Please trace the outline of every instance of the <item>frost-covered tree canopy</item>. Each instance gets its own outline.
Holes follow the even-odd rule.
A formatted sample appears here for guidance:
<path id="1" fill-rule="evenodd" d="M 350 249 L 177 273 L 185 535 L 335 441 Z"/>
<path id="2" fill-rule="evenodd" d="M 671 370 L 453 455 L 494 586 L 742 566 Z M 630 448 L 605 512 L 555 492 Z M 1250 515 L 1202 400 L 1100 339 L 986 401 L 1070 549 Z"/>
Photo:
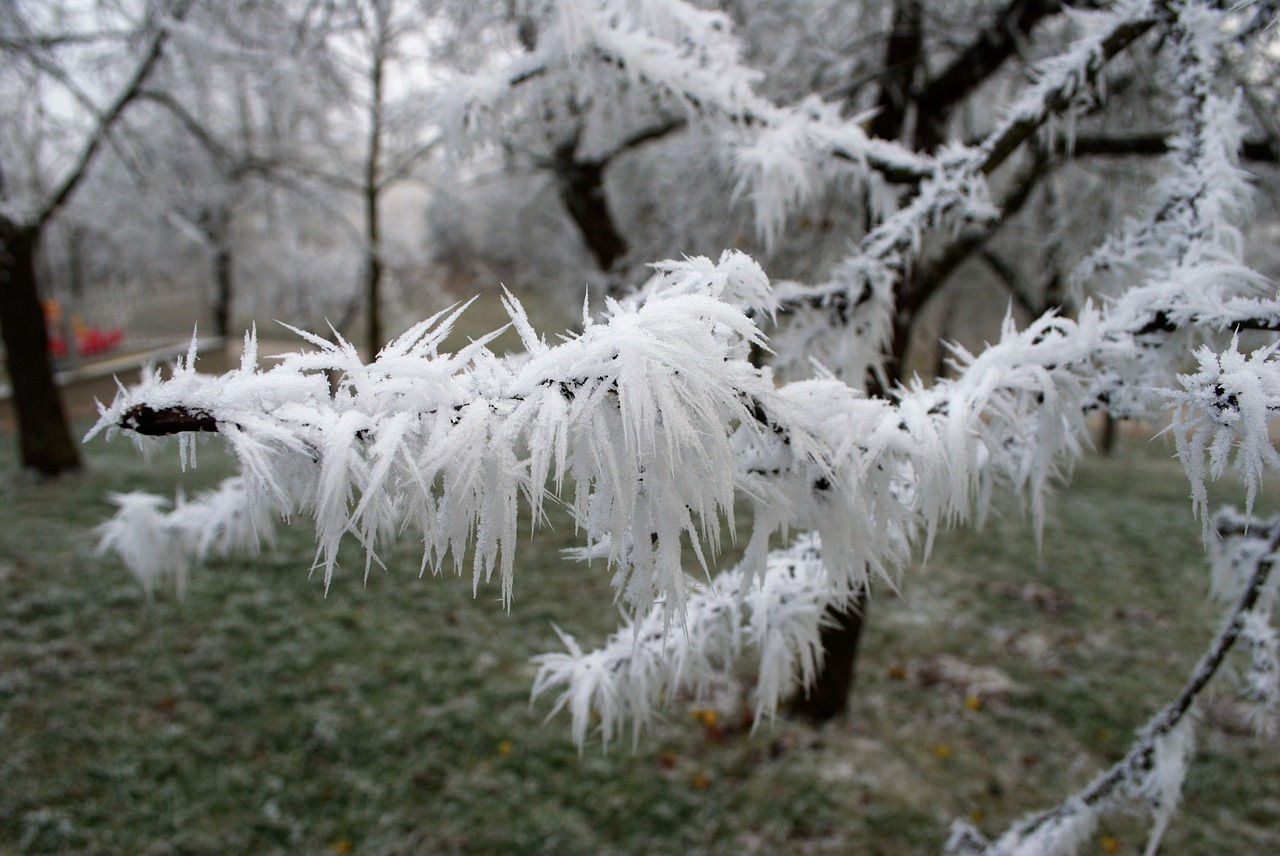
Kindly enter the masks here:
<path id="1" fill-rule="evenodd" d="M 604 560 L 629 623 L 593 652 L 562 631 L 566 652 L 542 656 L 534 691 L 569 713 L 576 742 L 639 732 L 674 686 L 704 684 L 748 651 L 759 660 L 756 712 L 766 719 L 816 672 L 823 615 L 871 587 L 909 585 L 901 573 L 942 527 L 980 521 L 995 490 L 1012 490 L 1041 518 L 1046 489 L 1086 444 L 1085 417 L 1091 411 L 1154 417 L 1167 410 L 1208 541 L 1224 533 L 1222 588 L 1234 602 L 1228 623 L 1181 697 L 1153 720 L 1126 759 L 1072 799 L 987 843 L 971 829 L 957 828 L 950 847 L 960 853 L 1068 853 L 1110 805 L 1138 804 L 1154 814 L 1153 850 L 1176 804 L 1191 743 L 1189 710 L 1230 644 L 1243 637 L 1255 650 L 1255 694 L 1272 713 L 1278 695 L 1271 567 L 1276 526 L 1210 518 L 1203 485 L 1232 469 L 1243 479 L 1248 514 L 1264 471 L 1280 463 L 1267 431 L 1280 388 L 1275 345 L 1242 346 L 1244 330 L 1280 330 L 1277 287 L 1243 263 L 1243 237 L 1252 189 L 1237 160 L 1245 128 L 1230 58 L 1278 36 L 1269 3 L 1222 10 L 1214 3 L 1125 0 L 1073 18 L 1077 38 L 1038 69 L 985 136 L 923 154 L 868 135 L 864 121 L 817 97 L 784 106 L 765 96 L 724 15 L 675 0 L 567 0 L 521 4 L 540 26 L 533 49 L 496 55 L 448 90 L 449 119 L 463 136 L 526 120 L 523 87 L 555 79 L 580 87 L 624 87 L 723 134 L 744 196 L 767 242 L 831 182 L 904 184 L 907 192 L 883 197 L 879 220 L 819 282 L 777 282 L 742 252 L 655 263 L 652 277 L 627 297 L 583 308 L 582 330 L 552 340 L 536 331 L 513 296 L 503 300 L 522 352 L 500 356 L 489 347 L 499 330 L 453 353 L 441 346 L 465 306 L 447 309 L 413 327 L 366 363 L 352 345 L 297 331 L 311 348 L 263 368 L 250 331 L 241 368 L 216 378 L 196 373 L 194 355 L 118 394 L 91 433 L 120 430 L 140 438 L 180 434 L 183 458 L 194 462 L 194 434 L 216 431 L 243 465 L 240 481 L 165 514 L 155 500 L 127 495 L 103 536 L 147 583 L 212 549 L 251 541 L 254 520 L 310 517 L 327 585 L 346 537 L 364 546 L 367 573 L 390 538 L 421 538 L 423 570 L 465 569 L 476 587 L 496 575 L 509 608 L 517 565 L 517 511 L 527 505 L 536 523 L 551 496 L 567 503 L 584 538 L 579 558 Z M 1003 163 L 1059 125 L 1053 144 L 1070 148 L 1072 116 L 1105 108 L 1106 63 L 1134 44 L 1152 42 L 1170 108 L 1163 171 L 1138 217 L 1098 246 L 1077 269 L 1078 313 L 1045 315 L 1022 329 L 1007 319 L 998 340 L 974 354 L 956 347 L 954 377 L 928 384 L 915 380 L 874 399 L 861 386 L 884 360 L 898 282 L 912 271 L 925 244 L 949 241 L 1000 216 L 991 185 Z M 715 572 L 715 558 L 726 536 L 746 541 L 745 558 L 730 571 Z M 734 519 L 738 501 L 752 508 L 749 522 Z"/>

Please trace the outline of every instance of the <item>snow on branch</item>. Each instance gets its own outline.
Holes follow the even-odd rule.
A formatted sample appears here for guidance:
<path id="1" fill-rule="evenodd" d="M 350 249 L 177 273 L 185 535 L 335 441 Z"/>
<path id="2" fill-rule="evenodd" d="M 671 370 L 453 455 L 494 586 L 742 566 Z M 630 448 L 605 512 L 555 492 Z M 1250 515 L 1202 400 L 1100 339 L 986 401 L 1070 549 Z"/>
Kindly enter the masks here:
<path id="1" fill-rule="evenodd" d="M 696 111 L 715 111 L 734 116 L 758 101 L 753 89 L 760 75 L 740 61 L 741 45 L 732 32 L 732 21 L 725 12 L 698 8 L 678 0 L 560 0 L 552 39 L 569 60 L 594 65 L 602 61 L 619 69 L 632 82 L 642 82 L 663 92 Z"/>
<path id="2" fill-rule="evenodd" d="M 1221 13 L 1200 4 L 1178 3 L 1163 61 L 1171 87 L 1178 95 L 1178 122 L 1165 159 L 1170 169 L 1156 189 L 1149 219 L 1128 225 L 1099 248 L 1077 271 L 1078 278 L 1098 278 L 1103 272 L 1119 278 L 1123 293 L 1109 301 L 1099 360 L 1105 368 L 1096 385 L 1097 395 L 1116 413 L 1148 412 L 1158 397 L 1174 410 L 1172 424 L 1179 455 L 1192 482 L 1194 510 L 1208 528 L 1206 478 L 1219 479 L 1230 462 L 1244 481 L 1250 510 L 1265 468 L 1280 469 L 1280 457 L 1272 444 L 1268 424 L 1279 403 L 1274 343 L 1242 355 L 1237 332 L 1242 327 L 1268 329 L 1280 328 L 1280 304 L 1273 284 L 1244 265 L 1240 227 L 1253 191 L 1237 162 L 1243 134 L 1238 99 L 1217 95 L 1213 87 L 1224 29 Z M 1200 370 L 1175 377 L 1181 389 L 1171 391 L 1174 356 L 1194 352 Z"/>
<path id="3" fill-rule="evenodd" d="M 1238 226 L 1253 194 L 1247 174 L 1238 165 L 1245 132 L 1238 96 L 1226 97 L 1214 91 L 1213 83 L 1225 34 L 1221 13 L 1196 4 L 1178 3 L 1168 46 L 1164 54 L 1163 73 L 1178 96 L 1176 125 L 1164 159 L 1169 171 L 1155 187 L 1149 219 L 1130 223 L 1098 247 L 1071 275 L 1077 289 L 1111 271 L 1125 277 L 1154 266 L 1164 267 L 1182 262 L 1188 253 L 1197 252 L 1221 263 L 1238 262 L 1244 243 Z"/>
<path id="4" fill-rule="evenodd" d="M 1099 12 L 1073 10 L 1072 16 L 1086 32 L 1063 53 L 1039 63 L 1036 68 L 1037 78 L 1021 98 L 1008 108 L 1000 125 L 988 135 L 978 147 L 981 152 L 981 171 L 989 176 L 1023 143 L 1051 118 L 1090 105 L 1098 96 L 1096 88 L 1101 81 L 1101 72 L 1107 62 L 1149 31 L 1167 15 L 1161 4 L 1146 0 L 1118 0 Z"/>
<path id="5" fill-rule="evenodd" d="M 1274 286 L 1244 265 L 1241 225 L 1249 210 L 1254 191 L 1238 160 L 1244 133 L 1238 97 L 1224 97 L 1212 89 L 1224 31 L 1221 13 L 1196 4 L 1177 4 L 1163 71 L 1178 96 L 1176 125 L 1165 161 L 1169 171 L 1155 188 L 1148 220 L 1131 223 L 1109 238 L 1072 275 L 1077 285 L 1110 273 L 1126 285 L 1138 278 L 1141 284 L 1115 299 L 1110 315 L 1137 336 L 1201 327 L 1212 331 L 1230 330 L 1241 325 L 1273 327 L 1279 320 Z M 1197 343 L 1178 342 L 1184 349 Z"/>
<path id="6" fill-rule="evenodd" d="M 570 635 L 561 633 L 568 652 L 542 655 L 533 696 L 560 689 L 553 713 L 566 708 L 580 750 L 595 720 L 605 747 L 629 726 L 636 736 L 652 720 L 657 706 L 681 688 L 695 691 L 723 673 L 749 648 L 761 659 L 755 697 L 757 719 L 770 718 L 785 698 L 809 685 L 820 664 L 820 633 L 829 607 L 847 606 L 856 594 L 877 582 L 896 585 L 898 572 L 939 527 L 981 517 L 998 484 L 1026 493 L 1039 519 L 1048 482 L 1081 451 L 1088 348 L 1080 347 L 1098 326 L 1094 316 L 1083 330 L 1075 321 L 1047 316 L 1021 333 L 1008 321 L 1001 341 L 976 357 L 959 351 L 960 377 L 929 388 L 919 385 L 900 391 L 897 402 L 867 398 L 831 377 L 783 385 L 772 409 L 761 408 L 758 419 L 773 430 L 808 439 L 822 457 L 796 458 L 789 443 L 742 446 L 738 457 L 755 510 L 755 526 L 742 563 L 696 590 L 685 603 L 685 624 L 675 629 L 661 608 L 621 628 L 599 649 L 584 651 Z M 816 530 L 787 549 L 765 553 L 769 534 L 791 526 Z"/>
<path id="7" fill-rule="evenodd" d="M 988 212 L 985 194 L 974 189 L 1049 119 L 1089 102 L 1106 62 L 1152 28 L 1164 13 L 1148 0 L 1126 0 L 1103 12 L 1077 15 L 1087 33 L 1064 54 L 1040 64 L 1037 81 L 977 148 L 950 150 L 937 157 L 919 154 L 891 141 L 868 138 L 864 127 L 866 116 L 843 117 L 839 106 L 811 97 L 791 105 L 776 105 L 755 92 L 758 73 L 740 61 L 741 48 L 725 15 L 673 0 L 560 0 L 552 25 L 541 37 L 535 53 L 517 56 L 505 70 L 471 77 L 453 86 L 441 108 L 458 140 L 495 130 L 499 117 L 510 114 L 519 88 L 534 79 L 557 91 L 600 87 L 599 65 L 613 66 L 629 80 L 663 94 L 691 115 L 730 127 L 737 195 L 752 201 L 758 229 L 768 247 L 776 242 L 787 217 L 843 175 L 858 183 L 874 173 L 887 182 L 932 183 L 923 201 L 907 207 L 865 241 L 856 254 L 900 269 L 903 255 L 918 247 L 920 233 L 950 211 Z M 820 286 L 810 300 L 822 301 L 831 288 Z M 963 204 L 978 198 L 976 208 Z"/>
<path id="8" fill-rule="evenodd" d="M 1246 355 L 1238 349 L 1238 337 L 1233 337 L 1230 347 L 1219 354 L 1206 345 L 1196 352 L 1200 370 L 1177 376 L 1183 389 L 1168 391 L 1173 417 L 1169 430 L 1174 434 L 1177 452 L 1191 479 L 1193 507 L 1198 517 L 1206 517 L 1208 479 L 1219 480 L 1230 464 L 1238 473 L 1247 490 L 1246 509 L 1251 511 L 1266 468 L 1280 471 L 1280 456 L 1272 442 L 1269 425 L 1273 416 L 1280 412 L 1280 360 L 1276 359 L 1278 346 L 1275 342 Z"/>
<path id="9" fill-rule="evenodd" d="M 503 69 L 457 78 L 442 96 L 440 106 L 459 140 L 474 132 L 489 133 L 532 83 L 564 93 L 615 85 L 605 70 L 612 68 L 628 83 L 640 82 L 692 113 L 737 116 L 762 102 L 753 90 L 760 74 L 740 61 L 741 47 L 724 12 L 702 9 L 681 0 L 556 0 L 548 6 L 550 13 L 532 51 L 514 56 Z"/>
<path id="10" fill-rule="evenodd" d="M 1238 640 L 1257 638 L 1259 625 L 1265 625 L 1273 656 L 1276 635 L 1268 620 L 1277 589 L 1271 575 L 1280 547 L 1280 519 L 1251 522 L 1227 509 L 1214 522 L 1228 537 L 1222 541 L 1217 562 L 1234 566 L 1244 571 L 1237 580 L 1234 604 L 1217 636 L 1213 639 L 1176 697 L 1145 724 L 1125 757 L 1059 805 L 1019 821 L 992 843 L 968 823 L 956 821 L 945 851 L 956 856 L 1069 856 L 1092 834 L 1102 813 L 1134 807 L 1150 814 L 1153 822 L 1145 853 L 1153 856 L 1179 801 L 1187 764 L 1193 749 L 1194 704 Z M 1264 679 L 1272 701 L 1280 694 L 1276 684 L 1280 674 L 1272 655 Z"/>
<path id="11" fill-rule="evenodd" d="M 1273 737 L 1280 722 L 1280 637 L 1273 623 L 1273 614 L 1280 592 L 1280 579 L 1273 578 L 1262 588 L 1255 604 L 1243 617 L 1240 627 L 1241 637 L 1249 647 L 1250 657 L 1244 680 L 1246 699 L 1254 704 L 1252 717 L 1259 730 Z M 1218 602 L 1231 602 L 1249 589 L 1253 570 L 1259 563 L 1270 560 L 1267 547 L 1267 529 L 1246 514 L 1240 514 L 1230 507 L 1219 511 L 1214 520 L 1213 569 L 1211 594 Z"/>
<path id="12" fill-rule="evenodd" d="M 821 532 L 830 583 L 841 592 L 857 591 L 873 576 L 892 582 L 924 532 L 927 541 L 940 525 L 980 516 L 996 483 L 1031 493 L 1033 508 L 1058 467 L 1080 449 L 1091 331 L 1097 324 L 1047 317 L 1023 332 L 1007 324 L 1001 341 L 977 357 L 958 352 L 964 370 L 954 381 L 902 391 L 897 402 L 869 398 L 831 376 L 776 387 L 771 374 L 745 361 L 747 347 L 764 343 L 743 309 L 769 309 L 769 286 L 758 266 L 739 253 L 727 253 L 717 265 L 703 258 L 662 264 L 640 302 L 611 303 L 607 321 L 553 346 L 538 338 L 516 302 L 507 304 L 527 354 L 501 359 L 487 349 L 488 336 L 454 355 L 437 351 L 459 310 L 427 319 L 365 366 L 350 345 L 309 337 L 317 351 L 289 356 L 269 372 L 258 368 L 250 335 L 241 368 L 217 379 L 195 374 L 191 354 L 166 382 L 155 376 L 106 407 L 94 432 L 116 427 L 141 435 L 217 429 L 240 459 L 250 484 L 286 515 L 303 509 L 314 517 L 321 561 L 329 578 L 341 539 L 353 534 L 373 562 L 382 534 L 401 521 L 422 532 L 425 565 L 437 569 L 449 554 L 459 564 L 474 540 L 473 582 L 499 571 L 508 594 L 517 505 L 523 496 L 538 521 L 545 488 L 573 490 L 572 510 L 594 550 L 610 560 L 620 598 L 641 615 L 660 597 L 668 616 L 681 613 L 687 591 L 679 539 L 685 533 L 704 572 L 737 495 L 756 508 L 745 567 L 763 569 L 770 535 L 796 526 Z M 330 396 L 326 372 L 343 376 L 336 395 Z"/>
<path id="13" fill-rule="evenodd" d="M 978 356 L 957 351 L 958 378 L 900 391 L 898 400 L 870 399 L 831 376 L 774 387 L 771 379 L 735 357 L 758 336 L 738 307 L 767 305 L 767 282 L 748 258 L 728 253 L 718 265 L 701 258 L 661 265 L 640 306 L 615 304 L 607 324 L 592 325 L 580 337 L 552 347 L 536 337 L 517 303 L 508 307 L 528 352 L 522 360 L 494 358 L 481 341 L 455 356 L 435 351 L 456 315 L 430 319 L 365 367 L 347 345 L 314 340 L 319 352 L 289 357 L 269 372 L 258 369 L 250 336 L 241 370 L 218 379 L 195 376 L 190 355 L 168 382 L 153 378 L 106 408 L 96 430 L 148 431 L 159 414 L 186 413 L 188 429 L 215 427 L 241 456 L 251 486 L 286 510 L 303 506 L 316 517 L 317 536 L 327 560 L 350 531 L 370 550 L 394 521 L 419 527 L 434 560 L 468 536 L 507 559 L 517 498 L 523 494 L 537 511 L 543 485 L 574 481 L 574 510 L 590 541 L 586 554 L 610 559 L 620 594 L 638 614 L 600 650 L 585 652 L 566 634 L 567 653 L 543 656 L 534 695 L 560 689 L 556 709 L 568 708 L 580 747 L 595 716 L 607 745 L 628 726 L 638 735 L 673 688 L 710 681 L 749 649 L 760 661 L 755 707 L 761 720 L 817 674 L 823 616 L 877 579 L 895 586 L 899 570 L 939 527 L 980 516 L 998 484 L 1028 493 L 1039 516 L 1047 483 L 1080 450 L 1091 330 L 1097 325 L 1048 316 L 1022 332 L 1007 323 L 1001 340 Z M 138 497 L 104 528 L 103 548 L 114 548 L 143 579 L 155 579 L 163 563 L 186 570 L 191 540 L 168 535 L 175 525 Z M 700 585 L 684 575 L 677 545 L 682 532 L 714 548 L 718 515 L 728 514 L 734 495 L 745 496 L 755 507 L 753 532 L 741 565 Z M 768 552 L 770 535 L 794 527 L 814 530 L 788 550 Z M 676 325 L 665 335 L 638 336 L 647 312 Z M 313 374 L 331 368 L 346 375 L 335 398 Z M 708 335 L 719 342 L 696 354 L 685 349 Z M 214 515 L 189 531 L 206 531 Z"/>
<path id="14" fill-rule="evenodd" d="M 1016 149 L 1051 118 L 1091 102 L 1105 63 L 1151 29 L 1161 18 L 1157 6 L 1145 0 L 1126 0 L 1102 12 L 1078 14 L 1086 32 L 1066 52 L 1039 65 L 1037 82 L 1008 110 L 1004 119 L 977 146 L 950 145 L 932 159 L 912 199 L 864 236 L 826 282 L 813 285 L 790 283 L 779 289 L 779 308 L 799 320 L 798 339 L 812 341 L 832 325 L 867 334 L 865 342 L 838 355 L 846 360 L 837 364 L 842 374 L 850 378 L 865 365 L 879 365 L 891 332 L 896 287 L 919 253 L 925 233 L 951 227 L 957 241 L 960 232 L 955 227 L 966 222 L 994 222 L 999 214 L 990 198 L 986 180 Z M 809 192 L 798 176 L 782 183 L 796 199 Z M 788 206 L 776 202 L 772 213 L 765 211 L 764 230 L 774 229 L 773 219 Z"/>

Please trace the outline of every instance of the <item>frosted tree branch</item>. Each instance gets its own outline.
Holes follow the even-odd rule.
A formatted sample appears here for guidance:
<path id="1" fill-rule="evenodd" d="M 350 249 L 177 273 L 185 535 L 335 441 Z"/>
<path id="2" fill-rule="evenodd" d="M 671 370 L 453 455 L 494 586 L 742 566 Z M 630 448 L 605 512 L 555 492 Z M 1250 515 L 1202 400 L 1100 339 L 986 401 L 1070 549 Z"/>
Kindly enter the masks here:
<path id="1" fill-rule="evenodd" d="M 749 649 L 760 662 L 755 708 L 756 722 L 774 717 L 780 700 L 812 679 L 822 659 L 817 630 L 835 598 L 821 556 L 821 545 L 815 535 L 800 537 L 789 549 L 771 552 L 763 575 L 741 565 L 697 586 L 687 601 L 684 633 L 669 633 L 669 619 L 659 607 L 634 622 L 627 622 L 600 648 L 585 654 L 571 635 L 559 631 L 568 652 L 545 654 L 533 659 L 540 667 L 532 689 L 532 700 L 558 687 L 561 691 L 548 717 L 567 709 L 575 742 L 581 751 L 594 724 L 605 748 L 629 725 L 636 741 L 664 700 L 689 689 L 694 693 L 720 676 Z"/>
<path id="2" fill-rule="evenodd" d="M 761 269 L 739 254 L 727 254 L 718 267 L 703 259 L 669 264 L 665 271 L 668 293 L 643 305 L 610 302 L 608 320 L 554 346 L 537 337 L 516 301 L 506 304 L 527 351 L 521 359 L 498 358 L 486 347 L 499 330 L 453 355 L 437 350 L 461 310 L 438 314 L 410 330 L 366 366 L 351 345 L 302 334 L 316 350 L 287 356 L 269 372 L 258 369 L 252 333 L 240 369 L 217 379 L 195 373 L 193 353 L 163 382 L 157 374 L 104 409 L 94 433 L 116 426 L 143 435 L 215 430 L 228 440 L 250 478 L 285 514 L 302 507 L 314 516 L 327 581 L 336 567 L 337 544 L 349 533 L 363 544 L 372 562 L 384 523 L 398 513 L 422 531 L 425 565 L 437 569 L 449 554 L 458 562 L 474 542 L 474 583 L 499 570 L 509 599 L 517 502 L 523 496 L 539 520 L 546 483 L 573 484 L 573 511 L 591 539 L 609 539 L 622 600 L 643 611 L 659 597 L 677 612 L 686 591 L 679 560 L 681 534 L 690 536 L 700 563 L 718 548 L 721 515 L 730 520 L 734 493 L 745 485 L 734 464 L 733 446 L 768 432 L 754 417 L 752 405 L 778 411 L 773 381 L 743 358 L 764 340 L 736 303 L 768 295 Z M 821 454 L 795 429 L 788 438 L 797 456 L 817 460 Z M 329 396 L 328 371 L 343 376 L 336 395 Z"/>
<path id="3" fill-rule="evenodd" d="M 887 270 L 892 276 L 900 276 L 920 242 L 924 230 L 957 212 L 980 220 L 994 216 L 986 195 L 984 178 L 997 170 L 1017 148 L 1054 116 L 1067 111 L 1089 97 L 1107 62 L 1159 23 L 1159 13 L 1154 3 L 1130 0 L 1099 15 L 1093 29 L 1066 52 L 1040 66 L 1040 79 L 1007 111 L 1005 119 L 980 142 L 971 147 L 955 146 L 942 152 L 913 200 L 866 235 L 846 262 L 848 268 Z M 842 302 L 857 302 L 872 278 L 864 275 L 861 279 L 837 276 L 826 284 L 793 288 L 779 298 L 784 311 L 799 306 L 839 306 Z"/>
<path id="4" fill-rule="evenodd" d="M 274 515 L 270 504 L 252 494 L 241 476 L 224 480 L 215 490 L 203 492 L 190 502 L 178 495 L 171 510 L 164 510 L 168 504 L 160 497 L 142 492 L 112 493 L 109 498 L 119 509 L 116 515 L 98 527 L 99 552 L 113 551 L 123 560 L 150 597 L 157 583 L 172 579 L 179 594 L 184 591 L 191 566 L 203 564 L 210 555 L 223 556 L 256 553 L 263 541 L 269 544 L 274 540 Z"/>

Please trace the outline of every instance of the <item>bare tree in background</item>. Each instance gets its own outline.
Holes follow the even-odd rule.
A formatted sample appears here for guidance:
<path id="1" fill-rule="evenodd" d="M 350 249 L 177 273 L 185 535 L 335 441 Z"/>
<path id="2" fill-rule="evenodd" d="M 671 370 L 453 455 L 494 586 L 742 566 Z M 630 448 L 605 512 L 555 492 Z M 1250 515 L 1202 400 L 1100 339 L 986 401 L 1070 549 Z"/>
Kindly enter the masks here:
<path id="1" fill-rule="evenodd" d="M 169 34 L 168 26 L 186 12 L 188 1 L 145 3 L 129 17 L 106 17 L 118 30 L 97 30 L 101 19 L 52 4 L 29 9 L 23 4 L 7 4 L 0 16 L 0 38 L 5 58 L 0 74 L 20 101 L 6 105 L 14 133 L 0 151 L 0 316 L 0 331 L 5 345 L 23 467 L 51 476 L 82 466 L 54 381 L 35 262 L 45 230 L 81 184 L 91 166 L 161 60 Z M 87 46 L 105 45 L 116 58 L 122 75 L 104 94 L 95 90 L 96 76 L 88 66 L 64 60 L 64 52 Z M 81 120 L 66 128 L 57 110 L 69 107 Z M 43 104 L 53 90 L 62 104 Z M 14 113 L 26 113 L 15 123 Z"/>

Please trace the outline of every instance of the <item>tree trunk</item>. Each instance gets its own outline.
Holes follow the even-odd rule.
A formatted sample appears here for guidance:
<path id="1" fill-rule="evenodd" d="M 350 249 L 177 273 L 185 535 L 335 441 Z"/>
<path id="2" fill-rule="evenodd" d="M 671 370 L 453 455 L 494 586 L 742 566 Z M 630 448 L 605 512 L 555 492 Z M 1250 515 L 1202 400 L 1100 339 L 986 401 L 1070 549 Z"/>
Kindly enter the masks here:
<path id="1" fill-rule="evenodd" d="M 1099 444 L 1100 451 L 1103 456 L 1111 456 L 1114 450 L 1117 432 L 1117 421 L 1113 415 L 1108 411 L 1104 411 L 1103 418 L 1103 422 Z"/>
<path id="2" fill-rule="evenodd" d="M 617 230 L 608 208 L 602 182 L 602 171 L 599 165 L 588 164 L 579 167 L 571 177 L 562 185 L 562 197 L 571 216 L 577 225 L 591 252 L 602 270 L 610 271 L 615 261 L 627 251 L 626 243 Z"/>
<path id="3" fill-rule="evenodd" d="M 210 272 L 212 291 L 210 306 L 215 335 L 225 338 L 229 335 L 234 296 L 234 280 L 233 255 L 230 242 L 230 209 L 222 204 L 202 209 L 195 223 L 205 239 L 210 252 Z"/>
<path id="4" fill-rule="evenodd" d="M 816 724 L 828 721 L 844 714 L 847 709 L 850 692 L 854 683 L 859 645 L 869 600 L 866 588 L 862 588 L 852 604 L 843 610 L 829 610 L 827 617 L 833 621 L 822 630 L 820 639 L 824 653 L 821 670 L 813 685 L 805 692 L 792 699 L 790 706 L 793 713 Z"/>
<path id="5" fill-rule="evenodd" d="M 963 96 L 978 86 L 1015 53 L 1019 37 L 1029 32 L 1039 21 L 1062 8 L 1062 0 L 1010 0 L 998 14 L 998 25 L 983 33 L 940 75 L 918 87 L 917 78 L 923 71 L 922 59 L 923 41 L 921 6 L 918 0 L 895 0 L 891 33 L 887 43 L 876 116 L 870 129 L 873 136 L 912 142 L 919 151 L 933 151 L 942 143 L 950 114 Z M 807 695 L 793 700 L 791 709 L 816 722 L 830 720 L 846 711 L 866 608 L 865 590 L 850 609 L 828 614 L 834 624 L 823 632 L 824 663 Z M 931 294 L 943 281 L 921 282 L 918 269 L 907 270 L 896 286 L 892 341 L 884 372 L 890 385 L 903 377 L 904 364 L 916 319 Z M 872 377 L 868 392 L 881 397 L 888 392 Z M 907 133 L 911 107 L 916 115 L 914 134 Z"/>
<path id="6" fill-rule="evenodd" d="M 366 246 L 365 285 L 367 312 L 366 342 L 370 359 L 374 359 L 384 345 L 381 317 L 381 285 L 383 269 L 380 240 L 379 200 L 381 187 L 380 170 L 384 100 L 384 65 L 390 37 L 386 8 L 380 4 L 375 6 L 377 21 L 376 40 L 370 81 L 371 91 L 368 144 L 364 169 L 363 196 Z"/>
<path id="7" fill-rule="evenodd" d="M 602 271 L 608 272 L 627 249 L 626 241 L 619 232 L 609 210 L 603 181 L 606 162 L 576 160 L 577 134 L 574 139 L 556 150 L 553 167 L 559 184 L 560 195 L 581 236 Z"/>
<path id="8" fill-rule="evenodd" d="M 213 274 L 214 286 L 213 315 L 214 333 L 224 338 L 229 337 L 233 295 L 233 258 L 230 248 L 223 239 L 213 250 Z"/>
<path id="9" fill-rule="evenodd" d="M 17 418 L 21 464 L 49 477 L 82 467 L 78 445 L 74 442 L 54 379 L 48 352 L 48 337 L 35 277 L 35 261 L 40 234 L 35 227 L 16 224 L 0 216 L 0 332 L 6 349 L 13 407 Z"/>
<path id="10" fill-rule="evenodd" d="M 872 136 L 884 139 L 897 139 L 903 136 L 912 95 L 912 91 L 919 66 L 923 40 L 921 10 L 917 0 L 896 0 L 890 34 L 887 46 L 876 113 L 869 129 Z"/>
<path id="11" fill-rule="evenodd" d="M 838 717 L 846 711 L 855 676 L 855 667 L 868 601 L 867 589 L 863 588 L 848 609 L 828 609 L 828 626 L 822 631 L 823 661 L 812 685 L 790 702 L 791 711 L 815 723 L 821 723 Z M 923 39 L 921 10 L 918 0 L 896 0 L 890 36 L 887 43 L 876 116 L 870 129 L 873 136 L 895 140 L 904 136 L 914 84 L 920 68 Z M 909 271 L 898 285 L 890 355 L 884 367 L 890 383 L 900 376 L 917 305 L 912 294 L 913 282 Z M 867 380 L 869 394 L 883 396 L 887 391 L 874 376 Z"/>
<path id="12" fill-rule="evenodd" d="M 820 638 L 823 650 L 823 662 L 811 686 L 791 700 L 790 707 L 794 713 L 814 723 L 821 723 L 841 716 L 847 711 L 849 695 L 854 684 L 860 641 L 869 602 L 868 590 L 864 587 L 860 590 L 852 604 L 844 609 L 829 608 L 827 615 L 828 624 L 823 630 Z M 891 352 L 884 366 L 890 386 L 901 377 L 914 323 L 920 314 L 915 295 L 903 294 L 898 297 L 904 304 L 895 315 Z M 888 392 L 874 377 L 868 380 L 868 393 L 883 398 Z"/>
<path id="13" fill-rule="evenodd" d="M 371 189 L 367 191 L 365 203 L 366 213 L 366 238 L 368 245 L 366 262 L 367 344 L 370 359 L 376 356 L 384 343 L 380 312 L 382 268 L 379 240 L 378 197 L 376 190 Z"/>

